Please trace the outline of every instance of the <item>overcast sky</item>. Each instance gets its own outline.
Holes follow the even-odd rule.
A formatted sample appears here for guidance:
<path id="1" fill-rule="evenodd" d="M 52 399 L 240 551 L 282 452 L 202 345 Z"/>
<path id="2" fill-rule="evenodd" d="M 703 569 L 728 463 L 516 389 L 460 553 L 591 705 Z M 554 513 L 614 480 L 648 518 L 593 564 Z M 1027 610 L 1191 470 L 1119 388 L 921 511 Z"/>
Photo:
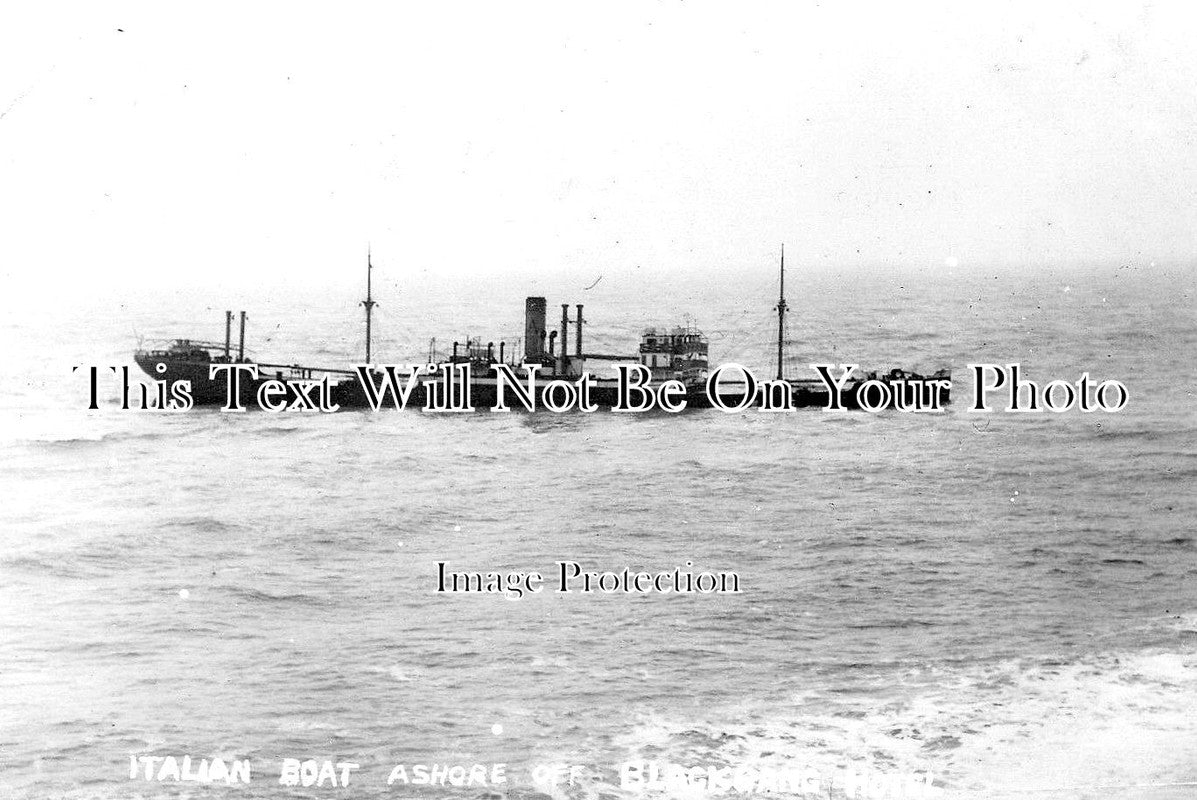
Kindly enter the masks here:
<path id="1" fill-rule="evenodd" d="M 1187 263 L 1197 247 L 1197 15 L 1191 3 L 1053 3 L 1022 3 L 508 3 L 277 4 L 7 5 L 0 16 L 0 270 L 11 289 L 172 281 L 201 272 L 230 284 L 294 280 L 327 286 L 358 275 L 367 241 L 387 263 L 456 272 L 646 266 L 664 269 L 771 267 L 779 241 L 802 265 L 865 269 L 1127 261 Z"/>

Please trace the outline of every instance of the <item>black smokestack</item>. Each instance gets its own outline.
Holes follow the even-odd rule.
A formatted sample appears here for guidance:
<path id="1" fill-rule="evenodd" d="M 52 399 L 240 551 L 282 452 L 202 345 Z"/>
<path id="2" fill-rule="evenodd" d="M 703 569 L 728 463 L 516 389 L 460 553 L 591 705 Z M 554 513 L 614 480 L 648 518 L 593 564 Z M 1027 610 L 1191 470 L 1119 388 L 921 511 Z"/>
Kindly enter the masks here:
<path id="1" fill-rule="evenodd" d="M 525 361 L 538 362 L 544 358 L 544 340 L 546 328 L 546 299 L 542 297 L 527 297 L 525 309 L 526 321 L 524 343 L 525 341 Z"/>
<path id="2" fill-rule="evenodd" d="M 583 304 L 577 304 L 576 335 L 576 356 L 579 360 L 582 359 L 583 353 L 582 332 L 583 334 Z"/>

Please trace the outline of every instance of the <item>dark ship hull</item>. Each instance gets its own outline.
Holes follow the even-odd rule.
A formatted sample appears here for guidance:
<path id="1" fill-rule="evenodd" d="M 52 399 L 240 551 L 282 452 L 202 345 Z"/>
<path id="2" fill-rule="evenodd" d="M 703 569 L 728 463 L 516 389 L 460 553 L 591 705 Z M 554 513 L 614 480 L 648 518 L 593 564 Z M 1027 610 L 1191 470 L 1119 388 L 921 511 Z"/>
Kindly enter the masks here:
<path id="1" fill-rule="evenodd" d="M 307 408 L 316 405 L 320 394 L 325 391 L 330 405 L 342 410 L 371 409 L 373 405 L 358 375 L 347 370 L 323 370 L 295 366 L 259 365 L 257 379 L 243 373 L 239 378 L 234 406 L 253 410 L 260 409 L 259 393 L 267 382 L 280 382 L 286 390 L 274 394 L 276 402 L 294 408 Z M 134 355 L 137 365 L 152 378 L 170 383 L 187 380 L 194 405 L 204 407 L 224 407 L 230 404 L 230 392 L 224 372 L 212 379 L 211 366 L 223 364 L 253 364 L 248 361 L 225 360 L 222 356 L 205 359 L 196 353 L 178 349 L 138 352 Z M 475 375 L 469 382 L 468 400 L 457 385 L 448 399 L 453 405 L 472 406 L 475 411 L 488 411 L 499 404 L 499 382 L 488 367 L 486 375 Z M 831 394 L 821 380 L 788 380 L 791 408 L 827 408 L 831 403 Z M 599 409 L 609 410 L 619 403 L 619 386 L 615 379 L 595 379 L 589 394 L 590 402 Z M 712 409 L 716 407 L 704 386 L 692 386 L 675 398 L 688 409 Z M 402 407 L 427 411 L 432 378 L 423 377 L 413 385 Z M 718 405 L 725 409 L 759 406 L 760 393 L 746 402 L 743 388 L 718 391 Z M 862 380 L 854 380 L 844 387 L 840 400 L 845 409 L 859 411 Z M 549 372 L 534 387 L 532 398 L 536 410 L 548 408 L 554 402 L 545 398 L 548 382 L 557 377 Z M 513 410 L 524 410 L 509 388 L 504 393 L 505 405 Z M 904 372 L 900 377 L 915 384 L 929 379 Z M 950 401 L 949 388 L 945 385 L 938 394 L 942 404 Z M 441 391 L 431 401 L 444 403 L 445 393 Z M 382 402 L 381 409 L 395 408 L 394 402 Z M 945 379 L 941 372 L 932 379 Z"/>

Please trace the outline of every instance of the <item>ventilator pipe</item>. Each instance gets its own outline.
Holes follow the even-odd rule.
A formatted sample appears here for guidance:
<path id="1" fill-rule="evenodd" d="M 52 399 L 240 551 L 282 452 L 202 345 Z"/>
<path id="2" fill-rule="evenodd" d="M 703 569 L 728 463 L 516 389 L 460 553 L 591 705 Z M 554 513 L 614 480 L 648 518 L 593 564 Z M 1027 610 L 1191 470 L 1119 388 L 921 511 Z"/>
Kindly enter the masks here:
<path id="1" fill-rule="evenodd" d="M 569 323 L 568 312 L 569 308 L 568 304 L 562 304 L 561 333 L 561 349 L 558 370 L 558 374 L 565 374 L 568 362 L 568 331 Z"/>
<path id="2" fill-rule="evenodd" d="M 244 362 L 245 329 L 246 323 L 246 312 L 242 311 L 240 313 L 240 328 L 239 351 L 238 362 Z"/>

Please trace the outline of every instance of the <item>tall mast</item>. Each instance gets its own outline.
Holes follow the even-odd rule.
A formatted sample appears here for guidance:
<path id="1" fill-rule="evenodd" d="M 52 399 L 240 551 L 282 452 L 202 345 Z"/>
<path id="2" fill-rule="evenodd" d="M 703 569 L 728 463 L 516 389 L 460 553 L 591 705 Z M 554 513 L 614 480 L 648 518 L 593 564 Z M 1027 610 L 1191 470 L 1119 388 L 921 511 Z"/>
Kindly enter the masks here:
<path id="1" fill-rule="evenodd" d="M 783 379 L 783 375 L 785 316 L 788 307 L 785 298 L 784 286 L 785 282 L 784 255 L 784 242 L 781 248 L 779 301 L 776 307 L 778 314 L 777 366 L 777 379 Z"/>
<path id="2" fill-rule="evenodd" d="M 365 307 L 366 319 L 366 363 L 371 364 L 371 321 L 372 309 L 376 303 L 372 300 L 372 271 L 371 252 L 368 245 L 367 272 L 367 298 L 360 304 Z"/>

